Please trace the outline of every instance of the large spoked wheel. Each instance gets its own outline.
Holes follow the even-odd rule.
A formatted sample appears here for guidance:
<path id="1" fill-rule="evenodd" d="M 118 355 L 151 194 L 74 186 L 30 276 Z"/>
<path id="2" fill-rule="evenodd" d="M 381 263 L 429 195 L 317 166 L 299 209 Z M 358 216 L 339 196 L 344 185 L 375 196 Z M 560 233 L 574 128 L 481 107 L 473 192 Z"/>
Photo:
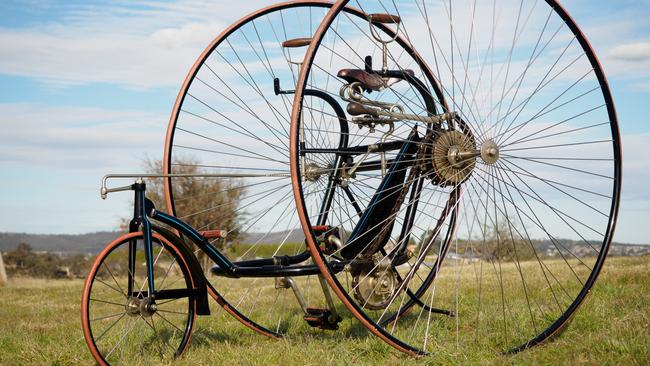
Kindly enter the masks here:
<path id="1" fill-rule="evenodd" d="M 214 242 L 230 260 L 246 266 L 260 265 L 264 258 L 278 257 L 277 261 L 265 264 L 287 263 L 286 256 L 292 256 L 291 265 L 307 265 L 311 264 L 293 197 L 289 169 L 289 133 L 293 93 L 306 46 L 321 20 L 330 9 L 331 3 L 323 1 L 295 1 L 274 5 L 244 17 L 218 36 L 199 58 L 189 73 L 177 99 L 168 129 L 163 168 L 165 173 L 233 174 L 241 177 L 227 180 L 216 177 L 194 178 L 171 178 L 165 181 L 165 200 L 169 211 L 199 230 L 225 229 L 228 237 Z M 325 309 L 327 305 L 320 282 L 314 275 L 289 278 L 242 278 L 208 277 L 215 285 L 210 294 L 232 315 L 247 326 L 265 335 L 276 337 L 305 324 L 299 298 L 306 307 Z M 331 93 L 312 89 L 305 95 L 311 121 L 319 126 L 308 134 L 313 146 L 343 148 L 356 138 L 350 131 L 343 108 Z M 318 207 L 330 206 L 341 194 L 330 195 L 325 179 L 321 179 L 315 193 Z M 334 158 L 330 153 L 314 157 L 314 175 L 320 175 L 318 167 L 330 164 Z M 321 235 L 332 233 L 327 227 L 330 223 L 325 216 L 313 223 Z M 355 9 L 345 9 L 346 16 L 364 22 L 366 15 Z M 439 94 L 432 97 L 426 93 L 432 109 L 440 109 Z M 214 313 L 221 325 L 230 320 Z M 434 81 L 431 76 L 424 81 L 429 85 Z"/>
<path id="2" fill-rule="evenodd" d="M 157 364 L 169 362 L 182 354 L 189 344 L 195 319 L 196 299 L 188 297 L 170 299 L 152 300 L 147 294 L 148 281 L 143 238 L 142 233 L 132 233 L 120 237 L 108 244 L 95 260 L 85 284 L 82 301 L 82 325 L 86 342 L 95 360 L 102 365 L 129 365 L 136 359 Z M 171 243 L 155 233 L 153 237 L 154 279 L 156 291 L 175 290 L 188 290 L 194 288 L 193 279 L 180 251 Z M 130 271 L 129 259 L 133 260 L 133 272 Z"/>
<path id="3" fill-rule="evenodd" d="M 227 238 L 212 241 L 228 259 L 241 265 L 262 265 L 255 260 L 275 257 L 296 256 L 292 264 L 308 264 L 309 258 L 291 194 L 288 164 L 288 135 L 292 95 L 283 92 L 294 89 L 298 71 L 297 64 L 304 56 L 304 48 L 291 48 L 282 46 L 286 40 L 311 37 L 316 27 L 332 5 L 322 1 L 291 1 L 270 6 L 243 17 L 215 38 L 200 56 L 190 71 L 179 93 L 168 127 L 163 169 L 165 173 L 232 174 L 242 176 L 236 179 L 225 179 L 216 177 L 194 178 L 171 178 L 165 181 L 165 199 L 168 211 L 200 230 L 226 230 Z M 302 305 L 321 308 L 326 307 L 315 276 L 248 278 L 234 279 L 212 274 L 207 277 L 214 286 L 210 288 L 210 294 L 227 312 L 213 312 L 210 321 L 228 327 L 235 320 L 266 336 L 278 337 L 297 327 L 306 326 Z M 200 260 L 203 254 L 196 251 Z"/>
<path id="4" fill-rule="evenodd" d="M 291 120 L 291 176 L 297 208 L 314 260 L 345 305 L 369 330 L 404 353 L 420 354 L 473 343 L 500 352 L 517 352 L 541 343 L 559 333 L 566 326 L 594 284 L 609 249 L 617 217 L 621 182 L 620 138 L 614 105 L 602 68 L 587 40 L 565 10 L 556 1 L 500 0 L 485 3 L 473 0 L 433 3 L 413 1 L 356 1 L 338 1 L 322 22 L 306 54 L 297 85 Z M 305 92 L 314 88 L 336 95 L 352 83 L 338 72 L 353 66 L 373 74 L 366 79 L 383 79 L 376 91 L 356 89 L 364 108 L 352 104 L 347 119 L 363 129 L 353 128 L 347 150 L 365 151 L 373 143 L 374 162 L 355 151 L 344 165 L 331 164 L 332 158 L 321 163 L 343 173 L 339 186 L 343 193 L 327 211 L 341 232 L 337 248 L 327 247 L 311 228 L 323 212 L 312 197 L 318 183 L 312 175 L 319 163 L 308 158 L 324 151 L 310 146 L 324 126 L 313 127 Z M 448 106 L 434 113 L 451 112 L 438 121 L 426 120 L 433 113 L 405 83 L 396 82 L 385 71 L 413 70 L 413 76 L 425 75 L 430 68 Z M 403 36 L 423 60 L 405 56 L 393 42 L 386 48 L 372 39 L 380 24 L 387 25 Z M 400 148 L 385 151 L 386 169 L 375 174 L 373 183 L 353 168 L 382 165 L 379 157 L 385 142 Z M 372 25 L 355 22 L 340 11 L 345 6 L 356 7 L 375 17 Z M 396 119 L 393 130 L 380 128 L 387 118 Z M 386 62 L 368 69 L 367 56 Z M 340 104 L 351 104 L 349 95 L 342 96 Z"/>

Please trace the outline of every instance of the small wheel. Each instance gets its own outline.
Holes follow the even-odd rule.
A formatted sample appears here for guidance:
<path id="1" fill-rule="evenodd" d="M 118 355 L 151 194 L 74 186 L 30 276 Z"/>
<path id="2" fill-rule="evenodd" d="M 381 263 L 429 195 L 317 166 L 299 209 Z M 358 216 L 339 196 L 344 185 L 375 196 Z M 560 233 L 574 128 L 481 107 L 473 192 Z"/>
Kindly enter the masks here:
<path id="1" fill-rule="evenodd" d="M 102 365 L 129 365 L 136 359 L 157 364 L 166 363 L 183 353 L 189 344 L 195 319 L 196 303 L 195 298 L 185 297 L 156 301 L 146 294 L 148 281 L 145 257 L 143 235 L 139 232 L 121 236 L 106 246 L 94 262 L 85 283 L 81 307 L 83 332 L 87 344 L 95 360 Z M 154 277 L 156 290 L 187 290 L 194 288 L 191 274 L 179 250 L 171 243 L 154 232 L 153 239 Z M 134 273 L 130 273 L 129 258 L 134 260 Z M 129 285 L 129 276 L 133 279 Z"/>
<path id="2" fill-rule="evenodd" d="M 291 172 L 298 212 L 316 263 L 346 307 L 372 332 L 396 349 L 413 355 L 472 344 L 499 352 L 517 352 L 542 343 L 563 331 L 592 288 L 602 268 L 613 237 L 620 199 L 621 177 L 621 144 L 614 102 L 601 66 L 583 33 L 556 0 L 443 1 L 436 3 L 407 0 L 338 0 L 323 21 L 306 54 L 296 89 L 291 122 Z M 310 229 L 320 212 L 314 201 L 316 186 L 305 176 L 307 156 L 318 154 L 303 131 L 311 129 L 304 98 L 308 89 L 319 89 L 335 95 L 351 81 L 337 73 L 343 67 L 369 68 L 366 56 L 383 60 L 385 69 L 401 71 L 413 69 L 416 76 L 431 70 L 451 114 L 442 122 L 426 122 L 434 130 L 428 135 L 419 127 L 417 139 L 405 132 L 431 113 L 412 90 L 386 80 L 382 88 L 375 80 L 382 70 L 374 66 L 373 76 L 363 75 L 365 105 L 348 108 L 351 120 L 374 122 L 395 112 L 404 112 L 387 138 L 363 130 L 350 139 L 348 151 L 386 142 L 416 144 L 415 149 L 402 151 L 408 159 L 393 159 L 396 169 L 426 176 L 416 200 L 401 199 L 407 180 L 402 176 L 396 182 L 379 175 L 372 184 L 353 176 L 344 185 L 355 185 L 356 199 L 339 198 L 330 216 L 343 225 L 347 236 L 336 250 L 323 250 Z M 414 51 L 408 54 L 394 43 L 384 46 L 368 31 L 382 25 L 399 31 Z M 403 227 L 412 237 L 412 255 L 396 262 L 390 253 L 403 237 Z M 341 13 L 343 6 L 356 7 L 369 14 L 380 14 L 361 24 Z M 401 106 L 378 113 L 379 102 L 397 103 Z M 356 153 L 347 167 L 355 167 L 362 158 Z M 357 202 L 361 212 L 355 212 L 352 202 Z M 403 307 L 413 301 L 419 306 Z M 369 215 L 373 206 L 381 208 Z M 443 233 L 453 234 L 445 241 Z"/>

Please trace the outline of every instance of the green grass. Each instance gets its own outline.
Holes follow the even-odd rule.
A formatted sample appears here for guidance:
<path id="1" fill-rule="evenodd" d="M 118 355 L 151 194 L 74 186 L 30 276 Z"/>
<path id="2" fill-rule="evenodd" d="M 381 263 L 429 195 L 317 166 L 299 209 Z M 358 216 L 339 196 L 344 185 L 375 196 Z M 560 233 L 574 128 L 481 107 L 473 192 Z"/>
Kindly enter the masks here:
<path id="1" fill-rule="evenodd" d="M 199 318 L 191 345 L 184 357 L 174 363 L 180 365 L 205 365 L 209 364 L 260 365 L 287 364 L 291 365 L 436 364 L 499 364 L 533 365 L 542 364 L 579 365 L 583 364 L 650 365 L 650 256 L 634 258 L 610 258 L 592 292 L 566 332 L 552 342 L 516 355 L 501 355 L 488 348 L 477 346 L 453 347 L 438 351 L 432 356 L 416 359 L 402 355 L 371 335 L 346 313 L 340 332 L 328 332 L 315 330 L 305 326 L 298 327 L 285 340 L 270 340 L 232 322 L 223 322 L 217 304 L 211 303 L 214 316 Z M 0 365 L 87 365 L 93 363 L 82 336 L 79 311 L 82 281 L 50 281 L 31 279 L 15 279 L 0 289 Z"/>

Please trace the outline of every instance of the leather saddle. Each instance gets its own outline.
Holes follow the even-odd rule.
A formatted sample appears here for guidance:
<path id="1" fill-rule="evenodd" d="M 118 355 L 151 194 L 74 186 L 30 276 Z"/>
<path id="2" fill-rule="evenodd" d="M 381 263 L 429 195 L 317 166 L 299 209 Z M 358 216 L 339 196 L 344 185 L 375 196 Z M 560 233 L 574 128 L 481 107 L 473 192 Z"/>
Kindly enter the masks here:
<path id="1" fill-rule="evenodd" d="M 405 77 L 399 78 L 391 77 L 386 80 L 379 75 L 378 74 L 370 73 L 362 69 L 343 69 L 338 72 L 337 76 L 342 79 L 343 79 L 349 83 L 359 82 L 366 91 L 379 91 L 404 78 Z M 415 74 L 413 70 L 408 69 L 403 71 L 404 76 L 408 76 L 413 78 Z"/>
<path id="2" fill-rule="evenodd" d="M 359 82 L 365 90 L 378 91 L 385 87 L 384 81 L 382 77 L 376 74 L 372 74 L 364 70 L 360 69 L 343 69 L 338 72 L 337 76 L 343 79 L 349 83 Z"/>

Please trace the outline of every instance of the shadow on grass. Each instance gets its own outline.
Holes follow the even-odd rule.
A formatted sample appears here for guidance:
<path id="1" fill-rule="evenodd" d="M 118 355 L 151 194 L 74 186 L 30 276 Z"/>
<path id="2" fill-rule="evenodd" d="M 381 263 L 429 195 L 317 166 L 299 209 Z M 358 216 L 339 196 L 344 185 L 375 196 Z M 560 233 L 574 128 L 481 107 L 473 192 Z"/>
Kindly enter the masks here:
<path id="1" fill-rule="evenodd" d="M 353 339 L 365 339 L 373 336 L 368 329 L 359 323 L 353 316 L 348 313 L 343 313 L 339 312 L 340 315 L 345 315 L 344 322 L 349 322 L 350 325 L 341 326 L 338 330 L 321 330 L 317 328 L 306 328 L 307 331 L 311 330 L 310 338 L 321 340 L 334 340 L 338 338 Z"/>
<path id="2" fill-rule="evenodd" d="M 244 344 L 239 339 L 236 333 L 228 333 L 216 331 L 210 329 L 202 328 L 194 331 L 192 337 L 190 347 L 200 347 L 209 345 L 217 343 L 222 343 L 227 341 L 229 343 L 239 345 Z"/>

